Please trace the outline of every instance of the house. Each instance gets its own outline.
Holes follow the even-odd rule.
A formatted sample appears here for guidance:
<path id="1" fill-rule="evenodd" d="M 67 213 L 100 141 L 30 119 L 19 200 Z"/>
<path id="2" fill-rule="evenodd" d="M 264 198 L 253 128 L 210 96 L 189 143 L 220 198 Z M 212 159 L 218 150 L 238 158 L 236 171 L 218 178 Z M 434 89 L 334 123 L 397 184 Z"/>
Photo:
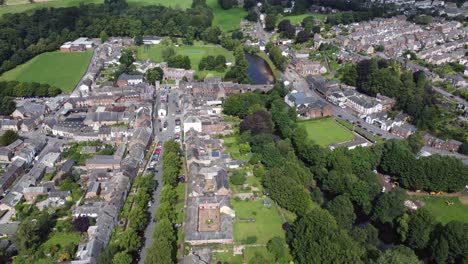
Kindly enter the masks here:
<path id="1" fill-rule="evenodd" d="M 160 43 L 162 39 L 161 37 L 155 36 L 143 36 L 143 44 L 146 45 L 156 45 L 160 44 Z"/>
<path id="2" fill-rule="evenodd" d="M 324 102 L 318 100 L 306 105 L 301 105 L 296 109 L 298 116 L 306 118 L 315 118 L 320 117 L 331 116 L 332 114 L 332 107 L 328 104 Z"/>
<path id="3" fill-rule="evenodd" d="M 19 131 L 19 124 L 17 120 L 5 119 L 1 119 L 0 121 L 0 125 L 2 130 L 6 130 Z"/>
<path id="4" fill-rule="evenodd" d="M 86 160 L 86 167 L 88 170 L 103 169 L 108 169 L 113 170 L 120 169 L 120 159 L 115 159 L 115 157 L 110 155 L 95 155 L 95 156 L 91 158 Z"/>
<path id="5" fill-rule="evenodd" d="M 143 82 L 143 75 L 131 75 L 124 73 L 122 73 L 118 78 L 117 82 L 117 86 L 120 87 L 122 87 L 130 85 L 135 85 L 139 84 Z"/>
<path id="6" fill-rule="evenodd" d="M 42 158 L 41 163 L 47 167 L 54 168 L 60 157 L 60 153 L 55 152 L 51 152 L 49 153 L 48 153 Z"/>
<path id="7" fill-rule="evenodd" d="M 320 75 L 326 73 L 327 71 L 326 67 L 322 65 L 318 62 L 311 61 L 307 59 L 301 59 L 297 61 L 296 60 L 295 65 L 296 71 L 303 76 L 314 75 Z"/>
<path id="8" fill-rule="evenodd" d="M 11 150 L 6 147 L 2 147 L 1 149 L 0 147 L 0 161 L 4 161 L 9 162 L 13 156 L 13 154 Z"/>
<path id="9" fill-rule="evenodd" d="M 382 111 L 382 104 L 378 102 L 374 99 L 363 95 L 360 95 L 356 94 L 358 95 L 353 95 L 348 97 L 347 100 L 345 104 L 349 107 L 354 110 L 359 114 L 364 115 L 368 115 L 374 113 L 376 113 Z"/>
<path id="10" fill-rule="evenodd" d="M 95 197 L 100 195 L 101 191 L 101 183 L 99 182 L 90 182 L 88 186 L 88 188 L 85 196 L 87 199 Z"/>
<path id="11" fill-rule="evenodd" d="M 454 152 L 458 151 L 459 148 L 462 144 L 463 143 L 452 139 L 444 140 L 440 139 L 429 134 L 424 134 L 423 137 L 424 142 L 426 146 L 432 147 L 438 149 Z"/>
<path id="12" fill-rule="evenodd" d="M 23 189 L 23 191 L 24 197 L 26 201 L 31 201 L 35 200 L 38 196 L 46 194 L 47 192 L 46 188 L 42 186 L 37 186 L 39 187 L 27 187 Z"/>
<path id="13" fill-rule="evenodd" d="M 50 109 L 44 104 L 33 103 L 28 101 L 21 104 L 23 105 L 18 106 L 15 110 L 11 115 L 13 118 L 18 119 L 35 118 L 42 117 L 45 113 L 49 113 Z"/>
<path id="14" fill-rule="evenodd" d="M 187 116 L 183 122 L 183 127 L 184 135 L 188 131 L 192 129 L 198 132 L 202 132 L 202 123 L 200 119 L 198 117 L 194 116 Z"/>
<path id="15" fill-rule="evenodd" d="M 230 194 L 229 186 L 229 182 L 228 178 L 229 178 L 227 171 L 223 170 L 220 170 L 216 176 L 214 178 L 214 194 L 216 195 L 225 196 Z"/>

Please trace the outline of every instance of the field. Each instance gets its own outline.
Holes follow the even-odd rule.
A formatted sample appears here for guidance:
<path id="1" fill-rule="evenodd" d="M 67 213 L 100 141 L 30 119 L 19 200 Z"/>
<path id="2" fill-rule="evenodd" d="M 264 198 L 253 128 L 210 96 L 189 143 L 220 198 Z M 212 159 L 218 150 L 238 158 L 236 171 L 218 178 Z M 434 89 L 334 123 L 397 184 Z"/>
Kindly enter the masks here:
<path id="1" fill-rule="evenodd" d="M 196 70 L 199 77 L 210 76 L 224 76 L 225 72 L 207 71 L 198 71 L 198 65 L 202 57 L 210 55 L 216 56 L 219 55 L 223 55 L 229 60 L 233 62 L 234 58 L 231 52 L 219 46 L 215 45 L 205 45 L 197 41 L 194 46 L 187 46 L 173 47 L 176 53 L 179 54 L 189 56 L 191 63 L 191 69 Z M 160 45 L 150 45 L 148 51 L 145 51 L 145 47 L 139 47 L 137 53 L 138 59 L 151 59 L 157 62 L 162 62 L 163 60 L 161 55 L 162 51 L 166 46 Z"/>
<path id="2" fill-rule="evenodd" d="M 226 31 L 230 31 L 235 30 L 240 28 L 240 20 L 246 16 L 247 12 L 242 8 L 238 7 L 227 10 L 223 10 L 219 5 L 217 0 L 207 0 L 207 5 L 213 10 L 214 17 L 212 25 L 219 26 L 222 30 Z"/>
<path id="3" fill-rule="evenodd" d="M 72 91 L 85 72 L 92 55 L 91 50 L 83 53 L 61 53 L 57 51 L 44 53 L 37 56 L 25 63 L 7 72 L 0 76 L 0 80 L 15 80 L 25 82 L 31 82 L 44 83 L 61 88 L 65 92 Z"/>
<path id="4" fill-rule="evenodd" d="M 280 16 L 277 21 L 277 23 L 285 19 L 289 19 L 292 25 L 293 24 L 300 24 L 304 18 L 312 16 L 315 17 L 315 18 L 323 21 L 325 19 L 326 15 L 324 14 L 316 14 L 308 13 L 310 14 L 305 14 L 289 16 Z"/>
<path id="5" fill-rule="evenodd" d="M 29 3 L 29 1 L 25 1 L 7 0 L 7 5 L 0 6 L 0 16 L 1 16 L 7 13 L 17 13 L 27 11 L 31 11 L 42 8 L 55 7 L 53 8 L 66 7 L 77 6 L 82 3 L 84 4 L 97 3 L 103 3 L 103 0 L 64 0 L 42 1 L 36 1 L 36 3 Z"/>
<path id="6" fill-rule="evenodd" d="M 339 143 L 351 140 L 354 138 L 354 135 L 349 131 L 339 125 L 331 118 L 321 118 L 319 119 L 314 119 L 303 121 L 298 122 L 299 126 L 304 126 L 308 134 L 308 138 L 312 140 L 318 144 L 318 145 L 326 147 L 327 146 L 334 143 Z"/>
<path id="7" fill-rule="evenodd" d="M 236 244 L 242 244 L 247 237 L 257 236 L 257 240 L 254 244 L 265 244 L 272 238 L 276 236 L 283 237 L 285 236 L 282 226 L 282 220 L 277 211 L 275 205 L 270 208 L 263 207 L 263 200 L 249 201 L 240 201 L 233 199 L 231 199 L 232 206 L 236 213 L 236 221 L 234 224 L 234 238 Z M 241 220 L 252 219 L 254 220 L 251 222 L 241 221 Z"/>
<path id="8" fill-rule="evenodd" d="M 423 197 L 417 196 L 419 197 L 413 197 L 417 200 L 424 201 L 425 205 L 424 207 L 431 211 L 435 217 L 437 221 L 441 222 L 443 224 L 447 223 L 454 220 L 460 221 L 468 223 L 468 205 L 460 202 L 459 198 L 455 197 Z M 446 205 L 446 201 L 454 202 L 454 204 L 450 206 Z"/>

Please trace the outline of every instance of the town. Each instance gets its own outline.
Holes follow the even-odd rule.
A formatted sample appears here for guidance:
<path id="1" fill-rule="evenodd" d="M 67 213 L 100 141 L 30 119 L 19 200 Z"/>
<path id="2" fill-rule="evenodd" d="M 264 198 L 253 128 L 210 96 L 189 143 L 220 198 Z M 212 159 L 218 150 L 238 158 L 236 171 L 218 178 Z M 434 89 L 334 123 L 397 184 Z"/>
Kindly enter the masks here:
<path id="1" fill-rule="evenodd" d="M 43 2 L 44 9 L 20 2 L 23 11 L 15 11 L 10 0 L 0 1 L 0 58 L 0 263 L 55 263 L 182 264 L 220 263 L 394 263 L 463 263 L 468 252 L 468 3 L 455 1 L 280 1 L 255 1 L 203 0 L 130 4 L 122 0 L 115 0 L 70 7 Z M 49 33 L 40 30 L 51 27 Z"/>

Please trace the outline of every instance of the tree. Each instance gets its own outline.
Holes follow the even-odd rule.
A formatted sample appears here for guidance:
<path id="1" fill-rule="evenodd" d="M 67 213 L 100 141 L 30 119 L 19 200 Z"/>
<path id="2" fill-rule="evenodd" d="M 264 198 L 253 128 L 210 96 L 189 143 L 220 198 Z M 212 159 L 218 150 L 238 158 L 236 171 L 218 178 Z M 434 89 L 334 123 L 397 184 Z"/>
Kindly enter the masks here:
<path id="1" fill-rule="evenodd" d="M 82 216 L 75 218 L 73 222 L 73 226 L 75 227 L 75 230 L 80 232 L 81 233 L 87 232 L 88 229 L 90 225 L 89 218 L 87 217 L 80 217 Z"/>
<path id="2" fill-rule="evenodd" d="M 353 227 L 350 233 L 351 238 L 352 238 L 356 241 L 360 242 L 363 246 L 370 248 L 377 246 L 379 242 L 378 234 L 378 230 L 371 224 L 365 224 L 367 225 Z"/>
<path id="3" fill-rule="evenodd" d="M 107 41 L 109 38 L 109 37 L 106 31 L 101 31 L 100 34 L 100 38 L 103 43 Z"/>
<path id="4" fill-rule="evenodd" d="M 230 9 L 237 5 L 237 0 L 218 0 L 219 5 L 225 10 Z"/>
<path id="5" fill-rule="evenodd" d="M 356 242 L 351 239 L 346 232 L 338 227 L 333 216 L 324 209 L 315 208 L 302 217 L 298 218 L 294 224 L 292 225 L 288 234 L 288 243 L 290 244 L 291 252 L 297 262 L 301 264 L 312 263 L 362 263 L 361 258 L 363 251 Z M 309 253 L 314 251 L 314 255 Z"/>
<path id="6" fill-rule="evenodd" d="M 128 67 L 133 64 L 134 61 L 135 63 L 135 59 L 133 51 L 130 49 L 123 49 L 121 55 L 120 59 L 119 57 L 119 62 L 126 67 Z"/>
<path id="7" fill-rule="evenodd" d="M 356 66 L 354 64 L 347 63 L 344 67 L 339 70 L 340 76 L 340 80 L 347 85 L 356 86 L 356 82 L 357 76 Z"/>
<path id="8" fill-rule="evenodd" d="M 272 14 L 267 14 L 265 20 L 265 30 L 269 31 L 273 31 L 275 29 L 276 23 L 276 16 Z"/>
<path id="9" fill-rule="evenodd" d="M 167 48 L 163 48 L 161 52 L 161 57 L 162 55 L 163 60 L 168 61 L 170 57 L 174 56 L 175 54 L 175 50 L 171 47 L 165 47 Z"/>
<path id="10" fill-rule="evenodd" d="M 246 178 L 245 174 L 239 171 L 235 171 L 230 177 L 230 180 L 232 184 L 237 185 L 243 185 L 245 183 L 246 179 Z"/>
<path id="11" fill-rule="evenodd" d="M 466 260 L 466 252 L 468 252 L 468 224 L 463 222 L 457 221 L 452 221 L 443 226 L 444 227 L 439 226 L 434 232 L 434 238 L 431 242 L 430 248 L 432 253 L 432 259 L 439 263 L 463 263 L 464 260 Z"/>
<path id="12" fill-rule="evenodd" d="M 0 137 L 0 145 L 3 146 L 7 146 L 9 145 L 18 139 L 19 139 L 19 135 L 14 131 L 12 130 L 8 130 L 1 136 Z"/>
<path id="13" fill-rule="evenodd" d="M 281 259 L 281 258 L 285 257 L 286 254 L 285 249 L 285 243 L 283 238 L 279 237 L 274 237 L 268 241 L 267 246 L 268 251 L 274 256 L 275 260 Z"/>
<path id="14" fill-rule="evenodd" d="M 414 133 L 408 137 L 408 144 L 414 154 L 417 154 L 421 149 L 424 145 L 424 141 L 422 136 L 419 132 L 415 132 L 417 133 Z"/>
<path id="15" fill-rule="evenodd" d="M 254 256 L 254 257 L 251 258 L 248 262 L 248 264 L 261 264 L 268 263 L 268 260 L 261 254 L 257 252 L 256 252 Z"/>
<path id="16" fill-rule="evenodd" d="M 404 190 L 400 188 L 395 188 L 390 191 L 382 194 L 377 198 L 372 217 L 373 221 L 378 221 L 382 223 L 392 223 L 395 219 L 403 214 L 405 210 L 404 201 L 406 198 L 406 194 Z"/>
<path id="17" fill-rule="evenodd" d="M 121 252 L 116 253 L 113 258 L 113 264 L 130 264 L 133 262 L 132 257 L 132 256 L 125 251 L 121 251 Z"/>
<path id="18" fill-rule="evenodd" d="M 126 252 L 130 252 L 129 253 L 137 251 L 140 247 L 141 245 L 141 241 L 140 237 L 134 229 L 130 228 L 129 228 L 119 234 L 117 239 L 115 243 L 122 249 Z"/>
<path id="19" fill-rule="evenodd" d="M 256 9 L 252 9 L 248 11 L 248 13 L 245 18 L 249 21 L 256 22 L 258 21 L 258 15 L 256 11 L 254 10 Z"/>
<path id="20" fill-rule="evenodd" d="M 264 133 L 272 133 L 273 131 L 273 122 L 271 118 L 271 114 L 268 112 L 264 110 L 260 110 L 251 115 L 244 119 L 240 124 L 240 132 L 242 133 L 246 131 L 250 131 L 253 135 Z"/>
<path id="21" fill-rule="evenodd" d="M 380 255 L 381 256 L 377 259 L 376 264 L 420 264 L 422 263 L 411 249 L 408 248 L 403 246 L 398 246 L 394 248 L 393 249 L 384 251 L 384 253 Z"/>
<path id="22" fill-rule="evenodd" d="M 306 31 L 303 30 L 299 32 L 296 37 L 296 42 L 299 43 L 303 43 L 308 41 L 310 36 L 310 34 Z"/>
<path id="23" fill-rule="evenodd" d="M 408 231 L 407 236 L 406 243 L 410 248 L 417 249 L 421 250 L 426 248 L 430 239 L 431 234 L 436 224 L 434 216 L 425 208 L 419 208 L 415 213 L 411 214 L 408 226 Z"/>
<path id="24" fill-rule="evenodd" d="M 166 202 L 169 204 L 176 204 L 178 196 L 177 193 L 173 187 L 169 185 L 165 185 L 161 190 L 160 197 L 160 202 Z"/>
<path id="25" fill-rule="evenodd" d="M 167 219 L 174 223 L 176 219 L 176 215 L 175 213 L 174 206 L 173 205 L 166 202 L 162 202 L 155 215 L 155 219 L 159 221 L 163 219 Z"/>
<path id="26" fill-rule="evenodd" d="M 137 34 L 135 37 L 134 42 L 135 40 L 135 45 L 139 46 L 143 45 L 143 36 L 141 34 Z"/>
<path id="27" fill-rule="evenodd" d="M 216 26 L 213 26 L 208 28 L 203 32 L 202 36 L 203 40 L 204 40 L 211 43 L 218 44 L 219 42 L 219 37 L 220 37 L 222 32 L 220 28 Z M 231 0 L 226 0 L 229 1 Z"/>
<path id="28" fill-rule="evenodd" d="M 458 152 L 464 155 L 468 155 L 468 141 L 464 141 L 466 142 L 463 142 L 461 146 L 459 147 Z"/>
<path id="29" fill-rule="evenodd" d="M 160 81 L 163 79 L 164 75 L 164 74 L 163 70 L 159 67 L 155 67 L 155 68 L 150 69 L 145 73 L 145 77 L 148 83 L 155 85 L 156 81 Z"/>
<path id="30" fill-rule="evenodd" d="M 223 112 L 228 115 L 238 116 L 241 118 L 245 118 L 248 114 L 248 110 L 251 106 L 256 105 L 263 105 L 265 104 L 262 97 L 258 94 L 249 92 L 247 93 L 235 94 L 230 96 L 224 101 L 223 106 Z"/>
<path id="31" fill-rule="evenodd" d="M 335 218 L 338 225 L 343 228 L 349 230 L 351 229 L 355 219 L 356 219 L 356 215 L 354 213 L 354 209 L 353 205 L 348 196 L 344 195 L 341 195 L 336 197 L 331 201 L 327 204 L 327 209 Z"/>

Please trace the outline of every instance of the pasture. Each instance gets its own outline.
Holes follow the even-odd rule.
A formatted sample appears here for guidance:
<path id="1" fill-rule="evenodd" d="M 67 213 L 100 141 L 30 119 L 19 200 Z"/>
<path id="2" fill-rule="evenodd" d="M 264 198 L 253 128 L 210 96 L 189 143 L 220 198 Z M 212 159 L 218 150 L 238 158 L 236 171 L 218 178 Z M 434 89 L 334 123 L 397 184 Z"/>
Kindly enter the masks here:
<path id="1" fill-rule="evenodd" d="M 41 54 L 9 71 L 0 76 L 0 80 L 15 80 L 23 82 L 32 82 L 43 83 L 60 88 L 65 92 L 69 92 L 73 90 L 76 85 L 85 73 L 92 56 L 92 51 L 76 53 L 62 53 L 58 51 L 54 51 Z"/>

